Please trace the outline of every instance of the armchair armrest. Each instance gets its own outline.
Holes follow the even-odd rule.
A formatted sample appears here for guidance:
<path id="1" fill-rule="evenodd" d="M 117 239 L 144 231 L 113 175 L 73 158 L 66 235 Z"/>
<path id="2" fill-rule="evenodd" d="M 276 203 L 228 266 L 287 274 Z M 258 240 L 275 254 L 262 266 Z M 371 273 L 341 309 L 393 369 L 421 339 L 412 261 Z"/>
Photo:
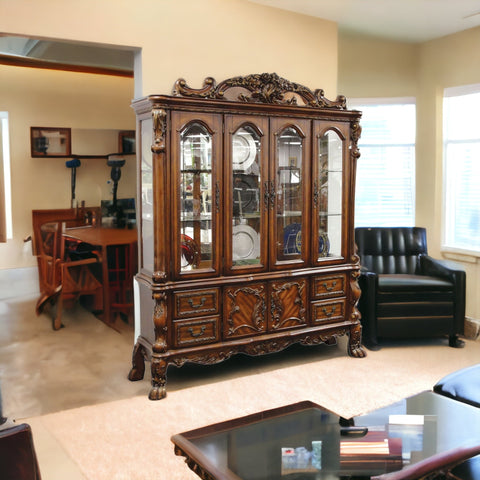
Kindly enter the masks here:
<path id="1" fill-rule="evenodd" d="M 397 471 L 377 476 L 370 477 L 373 480 L 415 480 L 423 478 L 456 478 L 448 474 L 454 467 L 475 456 L 480 454 L 480 445 L 476 446 L 460 447 L 445 452 L 434 455 L 415 464 L 409 466 L 402 470 Z"/>
<path id="2" fill-rule="evenodd" d="M 420 265 L 421 273 L 425 275 L 441 277 L 446 277 L 455 280 L 458 275 L 462 276 L 465 275 L 465 269 L 459 264 L 455 262 L 447 260 L 443 260 L 435 259 L 427 255 L 420 255 Z"/>
<path id="3" fill-rule="evenodd" d="M 454 291 L 455 327 L 451 335 L 464 334 L 466 291 L 466 273 L 464 268 L 456 262 L 445 260 L 438 260 L 423 254 L 420 258 L 420 267 L 422 274 L 431 276 L 444 277 L 451 281 L 454 285 Z"/>

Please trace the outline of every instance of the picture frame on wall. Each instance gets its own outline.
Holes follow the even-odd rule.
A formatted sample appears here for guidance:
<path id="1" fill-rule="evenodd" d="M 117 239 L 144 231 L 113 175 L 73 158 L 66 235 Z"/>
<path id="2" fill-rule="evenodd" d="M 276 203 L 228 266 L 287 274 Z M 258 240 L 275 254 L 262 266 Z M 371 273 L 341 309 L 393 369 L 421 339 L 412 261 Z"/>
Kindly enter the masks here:
<path id="1" fill-rule="evenodd" d="M 119 132 L 119 143 L 118 147 L 120 153 L 129 154 L 133 154 L 136 152 L 135 137 L 135 130 L 129 130 L 127 131 L 123 131 Z"/>
<path id="2" fill-rule="evenodd" d="M 67 157 L 71 156 L 71 128 L 41 127 L 31 127 L 30 131 L 31 145 L 31 156 L 35 158 L 42 157 Z"/>

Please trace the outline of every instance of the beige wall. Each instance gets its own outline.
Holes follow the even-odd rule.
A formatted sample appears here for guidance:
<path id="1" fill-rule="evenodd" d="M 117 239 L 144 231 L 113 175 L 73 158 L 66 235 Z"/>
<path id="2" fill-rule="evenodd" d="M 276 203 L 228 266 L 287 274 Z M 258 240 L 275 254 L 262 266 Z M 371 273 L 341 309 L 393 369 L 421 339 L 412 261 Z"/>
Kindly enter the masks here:
<path id="1" fill-rule="evenodd" d="M 324 88 L 327 97 L 336 97 L 337 69 L 337 28 L 335 23 L 264 6 L 242 0 L 185 0 L 181 2 L 169 0 L 139 0 L 133 3 L 129 0 L 84 0 L 80 2 L 72 0 L 43 0 L 37 3 L 26 0 L 0 0 L 0 31 L 24 35 L 76 40 L 141 48 L 141 75 L 136 75 L 139 82 L 136 94 L 170 93 L 175 80 L 182 75 L 191 86 L 199 87 L 208 75 L 222 81 L 226 77 L 251 73 L 274 72 L 291 80 L 315 88 Z"/>
<path id="2" fill-rule="evenodd" d="M 30 126 L 100 129 L 135 129 L 135 116 L 129 105 L 133 95 L 133 80 L 126 78 L 6 66 L 0 65 L 0 109 L 7 111 L 9 115 L 13 218 L 13 239 L 0 244 L 0 268 L 28 267 L 36 264 L 29 244 L 24 244 L 22 239 L 31 234 L 31 210 L 36 209 L 70 207 L 70 170 L 66 168 L 64 158 L 32 158 L 30 151 Z M 110 169 L 104 159 L 81 159 L 82 165 L 77 170 L 76 199 L 85 201 L 87 205 L 99 205 L 102 199 L 111 199 Z M 135 159 L 128 159 L 122 170 L 122 177 L 119 183 L 118 197 L 135 197 Z M 72 142 L 72 151 L 78 151 L 79 146 Z"/>
<path id="3" fill-rule="evenodd" d="M 339 37 L 338 45 L 339 55 L 338 92 L 348 98 L 404 97 L 416 95 L 418 64 L 418 47 L 413 44 L 399 42 L 387 41 L 372 37 L 343 33 Z"/>
<path id="4" fill-rule="evenodd" d="M 430 254 L 438 258 L 446 256 L 441 250 L 443 199 L 442 99 L 443 88 L 480 82 L 480 27 L 418 45 L 383 41 L 375 38 L 351 35 L 339 35 L 339 92 L 348 98 L 399 97 L 416 97 L 417 104 L 416 193 L 416 224 L 427 228 Z M 453 259 L 461 262 L 467 270 L 467 316 L 480 319 L 480 298 L 477 293 L 480 282 L 480 270 L 477 257 L 454 254 Z"/>
<path id="5" fill-rule="evenodd" d="M 0 269 L 33 265 L 29 249 L 23 247 L 22 238 L 30 233 L 30 215 L 33 208 L 69 207 L 69 174 L 62 159 L 31 159 L 29 151 L 29 126 L 79 126 L 85 128 L 132 128 L 131 99 L 136 96 L 159 93 L 170 93 L 176 78 L 184 77 L 191 87 L 200 87 L 205 77 L 212 76 L 219 81 L 231 76 L 265 72 L 273 72 L 314 89 L 323 88 L 328 98 L 335 98 L 337 82 L 337 28 L 335 23 L 258 5 L 244 0 L 186 0 L 179 2 L 168 0 L 139 0 L 133 3 L 129 0 L 43 0 L 37 3 L 26 0 L 0 0 L 0 32 L 33 37 L 74 40 L 127 47 L 141 51 L 137 56 L 135 68 L 135 90 L 131 80 L 111 77 L 0 66 L 0 106 L 10 112 L 10 127 L 12 148 L 14 209 L 13 213 L 14 239 L 0 246 Z M 111 198 L 106 183 L 108 172 L 101 161 L 82 161 L 77 180 L 77 198 L 98 203 L 99 198 Z M 120 189 L 127 185 L 125 171 L 120 184 Z"/>
<path id="6" fill-rule="evenodd" d="M 443 90 L 448 87 L 480 83 L 480 28 L 475 28 L 460 33 L 422 44 L 419 48 L 419 83 L 418 98 L 417 129 L 417 178 L 422 180 L 417 189 L 417 223 L 426 225 L 430 229 L 429 241 L 432 251 L 439 256 L 441 251 L 443 200 L 443 153 L 442 118 Z M 467 270 L 467 315 L 480 320 L 480 298 L 478 291 L 480 284 L 480 270 L 479 257 L 447 254 L 443 252 L 445 256 L 461 262 Z"/>

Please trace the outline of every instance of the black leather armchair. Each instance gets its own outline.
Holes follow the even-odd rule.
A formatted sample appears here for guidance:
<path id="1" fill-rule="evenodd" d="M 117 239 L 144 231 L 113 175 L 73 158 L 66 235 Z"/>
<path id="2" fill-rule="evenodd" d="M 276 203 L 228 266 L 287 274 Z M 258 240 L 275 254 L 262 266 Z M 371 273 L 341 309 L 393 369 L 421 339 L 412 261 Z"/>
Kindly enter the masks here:
<path id="1" fill-rule="evenodd" d="M 411 338 L 449 336 L 449 346 L 460 347 L 465 344 L 457 337 L 464 333 L 466 276 L 464 270 L 454 262 L 435 260 L 427 255 L 426 229 L 417 227 L 378 227 L 372 228 L 362 227 L 355 229 L 355 238 L 361 265 L 359 284 L 362 291 L 358 307 L 362 317 L 362 342 L 368 349 L 378 349 L 380 338 Z"/>

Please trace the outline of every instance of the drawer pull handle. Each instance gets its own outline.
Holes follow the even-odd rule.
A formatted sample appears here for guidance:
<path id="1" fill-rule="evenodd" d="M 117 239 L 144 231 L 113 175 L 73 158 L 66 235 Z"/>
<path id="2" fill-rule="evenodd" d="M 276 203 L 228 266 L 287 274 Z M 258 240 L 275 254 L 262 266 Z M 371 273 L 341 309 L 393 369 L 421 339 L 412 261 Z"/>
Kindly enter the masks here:
<path id="1" fill-rule="evenodd" d="M 201 297 L 200 302 L 201 303 L 194 304 L 194 302 L 192 298 L 190 298 L 189 297 L 188 302 L 191 307 L 191 308 L 196 309 L 200 308 L 204 306 L 206 301 L 206 297 Z"/>
<path id="2" fill-rule="evenodd" d="M 206 326 L 204 325 L 202 326 L 201 326 L 200 330 L 198 333 L 194 333 L 194 329 L 192 327 L 188 328 L 188 331 L 193 338 L 200 337 L 205 333 Z"/>
<path id="3" fill-rule="evenodd" d="M 275 185 L 273 181 L 270 181 L 270 209 L 273 209 L 275 205 L 276 197 Z"/>
<path id="4" fill-rule="evenodd" d="M 216 212 L 218 213 L 220 210 L 220 190 L 219 181 L 216 181 L 215 186 L 215 198 Z"/>
<path id="5" fill-rule="evenodd" d="M 332 306 L 331 310 L 332 311 L 328 312 L 326 307 L 323 307 L 322 310 L 324 314 L 326 317 L 330 317 L 334 314 L 336 310 L 336 306 Z"/>
<path id="6" fill-rule="evenodd" d="M 333 281 L 330 287 L 327 282 L 325 282 L 322 284 L 324 288 L 326 291 L 330 291 L 334 290 L 337 284 L 337 282 L 335 281 Z"/>
<path id="7" fill-rule="evenodd" d="M 268 211 L 270 199 L 270 195 L 268 183 L 266 180 L 264 183 L 264 210 L 267 211 Z"/>

